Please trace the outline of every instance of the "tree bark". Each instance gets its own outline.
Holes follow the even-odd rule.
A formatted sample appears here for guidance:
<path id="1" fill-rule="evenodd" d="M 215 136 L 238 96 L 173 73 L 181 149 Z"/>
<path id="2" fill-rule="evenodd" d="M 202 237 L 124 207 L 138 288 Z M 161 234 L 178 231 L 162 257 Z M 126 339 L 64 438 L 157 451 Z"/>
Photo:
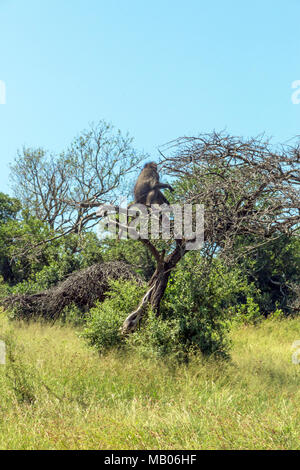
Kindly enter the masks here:
<path id="1" fill-rule="evenodd" d="M 164 262 L 161 266 L 157 266 L 155 273 L 154 273 L 150 282 L 150 286 L 154 286 L 153 290 L 152 290 L 150 295 L 149 302 L 151 306 L 158 316 L 159 315 L 160 303 L 166 289 L 171 271 L 168 268 Z"/>
<path id="2" fill-rule="evenodd" d="M 160 253 L 156 251 L 153 245 L 147 240 L 145 244 L 155 257 L 157 261 L 157 267 L 152 277 L 149 282 L 149 288 L 142 300 L 137 309 L 128 316 L 124 322 L 122 329 L 122 333 L 125 335 L 132 332 L 137 328 L 149 305 L 152 307 L 153 311 L 155 311 L 157 316 L 160 314 L 160 304 L 168 284 L 169 277 L 173 268 L 174 268 L 186 252 L 184 241 L 178 240 L 176 242 L 176 247 L 173 252 L 164 259 L 165 252 Z"/>

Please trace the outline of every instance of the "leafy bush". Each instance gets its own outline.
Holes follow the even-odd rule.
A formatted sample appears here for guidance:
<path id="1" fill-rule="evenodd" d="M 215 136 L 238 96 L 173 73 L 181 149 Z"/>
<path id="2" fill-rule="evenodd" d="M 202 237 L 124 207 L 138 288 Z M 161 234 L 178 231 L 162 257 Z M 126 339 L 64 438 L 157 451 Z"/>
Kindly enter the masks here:
<path id="1" fill-rule="evenodd" d="M 10 293 L 10 290 L 8 284 L 4 282 L 3 276 L 0 275 L 0 299 L 7 297 Z"/>
<path id="2" fill-rule="evenodd" d="M 185 355 L 182 346 L 178 340 L 179 327 L 179 323 L 177 319 L 169 320 L 158 317 L 149 309 L 140 329 L 125 339 L 121 334 L 120 330 L 124 321 L 128 314 L 136 308 L 141 299 L 142 294 L 140 286 L 130 281 L 125 282 L 117 281 L 111 281 L 111 289 L 103 303 L 99 303 L 88 312 L 86 327 L 81 335 L 93 346 L 100 352 L 104 353 L 113 348 L 127 347 L 127 349 L 135 352 L 144 356 L 158 357 L 163 357 L 167 356 L 172 357 L 181 358 Z"/>
<path id="3" fill-rule="evenodd" d="M 94 308 L 90 309 L 87 318 L 87 324 L 81 336 L 85 337 L 89 344 L 96 347 L 100 352 L 104 352 L 114 347 L 119 347 L 124 343 L 124 339 L 120 333 L 120 329 L 126 317 L 138 304 L 141 298 L 141 288 L 137 283 L 130 281 L 110 280 L 111 290 L 107 293 L 107 297 L 102 303 L 98 303 Z"/>
<path id="4" fill-rule="evenodd" d="M 247 295 L 246 303 L 241 304 L 236 306 L 229 309 L 232 315 L 232 319 L 234 323 L 243 324 L 256 324 L 262 321 L 263 317 L 260 311 L 259 305 L 254 301 L 253 297 Z"/>
<path id="5" fill-rule="evenodd" d="M 180 321 L 177 319 L 163 319 L 159 316 L 158 318 L 153 311 L 149 308 L 147 317 L 146 317 L 140 330 L 136 331 L 128 338 L 127 343 L 129 347 L 145 357 L 150 357 L 163 358 L 167 357 L 172 360 L 173 359 L 180 361 L 185 360 L 187 356 L 185 349 L 180 342 Z"/>
<path id="6" fill-rule="evenodd" d="M 254 285 L 248 283 L 246 278 L 238 268 L 228 269 L 220 260 L 215 259 L 206 271 L 204 259 L 199 254 L 191 253 L 181 264 L 170 280 L 162 305 L 162 317 L 177 320 L 179 327 L 177 334 L 178 340 L 186 351 L 200 350 L 205 355 L 213 355 L 224 358 L 228 357 L 229 343 L 227 334 L 232 320 L 232 310 L 235 305 L 243 302 L 247 297 L 256 293 Z"/>
<path id="7" fill-rule="evenodd" d="M 267 318 L 268 321 L 281 321 L 285 319 L 286 317 L 284 311 L 278 308 L 275 311 L 270 314 Z"/>
<path id="8" fill-rule="evenodd" d="M 191 253 L 186 258 L 172 275 L 161 305 L 161 314 L 158 318 L 150 309 L 145 317 L 139 329 L 125 340 L 120 333 L 120 329 L 127 315 L 136 308 L 142 296 L 141 288 L 134 283 L 117 281 L 111 282 L 111 289 L 105 301 L 90 310 L 87 317 L 87 324 L 83 334 L 89 343 L 102 352 L 123 345 L 144 355 L 163 357 L 167 356 L 181 360 L 185 360 L 191 353 L 200 352 L 206 356 L 213 355 L 220 358 L 227 358 L 230 344 L 227 333 L 233 320 L 253 321 L 260 316 L 259 308 L 254 299 L 257 292 L 253 284 L 249 284 L 238 268 L 229 270 L 220 260 L 215 259 L 204 277 L 205 267 L 203 259 L 199 254 Z"/>

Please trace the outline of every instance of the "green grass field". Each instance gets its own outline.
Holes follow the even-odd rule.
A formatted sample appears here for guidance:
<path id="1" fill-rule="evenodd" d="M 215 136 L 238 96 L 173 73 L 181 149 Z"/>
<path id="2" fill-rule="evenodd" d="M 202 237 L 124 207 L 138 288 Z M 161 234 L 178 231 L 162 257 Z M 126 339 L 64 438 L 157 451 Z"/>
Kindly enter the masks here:
<path id="1" fill-rule="evenodd" d="M 187 366 L 179 366 L 133 357 L 126 357 L 113 354 L 103 357 L 87 347 L 71 327 L 43 325 L 37 323 L 26 325 L 7 321 L 3 313 L 0 317 L 0 339 L 7 341 L 7 365 L 0 365 L 0 449 L 231 449 L 300 449 L 300 366 L 294 365 L 291 359 L 293 341 L 300 339 L 300 320 L 266 321 L 256 327 L 250 326 L 237 329 L 232 333 L 232 361 L 225 364 L 195 359 Z"/>

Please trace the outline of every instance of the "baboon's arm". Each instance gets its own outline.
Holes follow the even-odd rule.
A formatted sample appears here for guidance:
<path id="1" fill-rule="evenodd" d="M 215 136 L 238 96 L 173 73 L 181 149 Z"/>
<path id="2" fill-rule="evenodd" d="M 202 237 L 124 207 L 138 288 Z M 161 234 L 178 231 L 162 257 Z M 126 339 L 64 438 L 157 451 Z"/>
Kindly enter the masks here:
<path id="1" fill-rule="evenodd" d="M 172 185 L 161 183 L 156 183 L 154 187 L 152 188 L 155 189 L 168 189 L 172 192 L 175 190 L 170 186 Z"/>

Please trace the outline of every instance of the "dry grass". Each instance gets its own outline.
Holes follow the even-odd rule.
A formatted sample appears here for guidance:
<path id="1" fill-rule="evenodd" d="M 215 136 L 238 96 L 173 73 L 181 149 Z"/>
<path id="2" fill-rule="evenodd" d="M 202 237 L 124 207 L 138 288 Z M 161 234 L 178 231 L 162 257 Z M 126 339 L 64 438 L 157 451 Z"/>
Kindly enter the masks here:
<path id="1" fill-rule="evenodd" d="M 226 364 L 203 361 L 200 357 L 187 366 L 177 367 L 135 357 L 130 359 L 117 354 L 101 357 L 87 347 L 72 328 L 38 324 L 9 323 L 2 313 L 0 317 L 0 339 L 5 339 L 8 351 L 7 365 L 0 365 L 0 449 L 300 449 L 300 414 L 299 410 L 300 390 L 300 368 L 291 362 L 291 343 L 300 338 L 300 320 L 266 321 L 261 326 L 240 328 L 232 333 L 233 346 L 232 361 Z"/>

